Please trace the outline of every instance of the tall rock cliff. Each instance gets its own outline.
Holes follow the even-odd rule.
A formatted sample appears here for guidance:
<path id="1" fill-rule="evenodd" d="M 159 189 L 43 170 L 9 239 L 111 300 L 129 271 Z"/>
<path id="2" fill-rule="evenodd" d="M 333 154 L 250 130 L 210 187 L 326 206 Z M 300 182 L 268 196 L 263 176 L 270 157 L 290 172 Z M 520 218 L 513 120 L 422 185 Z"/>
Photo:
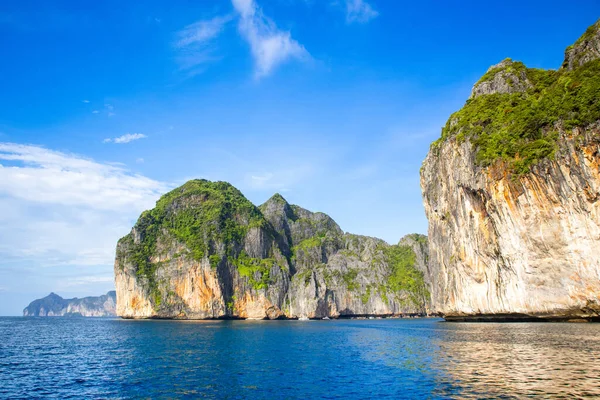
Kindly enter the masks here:
<path id="1" fill-rule="evenodd" d="M 464 107 L 450 117 L 439 140 L 433 143 L 421 170 L 421 183 L 426 214 L 429 221 L 429 248 L 433 307 L 450 319 L 522 318 L 595 319 L 600 315 L 600 181 L 600 21 L 588 29 L 580 39 L 566 50 L 564 63 L 558 71 L 532 69 L 508 59 L 490 68 L 475 86 Z"/>
<path id="2" fill-rule="evenodd" d="M 33 300 L 23 311 L 23 316 L 41 316 L 45 317 L 60 316 L 106 317 L 116 316 L 116 291 L 110 291 L 105 295 L 97 296 L 93 296 L 82 298 L 64 299 L 60 296 L 52 293 L 41 299 Z"/>
<path id="3" fill-rule="evenodd" d="M 277 194 L 257 208 L 229 183 L 193 180 L 163 196 L 154 209 L 143 213 L 130 233 L 118 242 L 115 266 L 115 280 L 117 291 L 117 314 L 126 318 L 180 318 L 185 319 L 230 318 L 272 319 L 279 318 L 315 318 L 366 315 L 389 315 L 407 313 L 427 313 L 429 294 L 420 263 L 426 257 L 408 245 L 390 245 L 379 239 L 344 233 L 327 214 L 311 212 L 289 203 Z"/>

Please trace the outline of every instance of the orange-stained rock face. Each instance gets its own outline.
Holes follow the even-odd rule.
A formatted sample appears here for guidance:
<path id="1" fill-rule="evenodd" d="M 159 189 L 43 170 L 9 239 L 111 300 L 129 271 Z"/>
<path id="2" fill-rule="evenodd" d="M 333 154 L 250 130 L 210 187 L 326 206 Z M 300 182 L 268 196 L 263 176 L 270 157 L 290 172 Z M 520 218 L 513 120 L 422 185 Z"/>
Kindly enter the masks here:
<path id="1" fill-rule="evenodd" d="M 562 132 L 559 149 L 554 160 L 546 160 L 532 168 L 532 172 L 518 179 L 503 171 L 501 163 L 486 169 L 474 165 L 474 148 L 468 141 L 460 144 L 451 139 L 442 144 L 437 155 L 430 153 L 425 160 L 421 174 L 421 180 L 425 209 L 429 222 L 430 261 L 433 272 L 433 307 L 448 316 L 511 313 L 548 316 L 597 316 L 600 309 L 600 204 L 600 130 L 597 125 L 586 130 L 578 129 L 579 135 Z"/>
<path id="2" fill-rule="evenodd" d="M 208 241 L 201 260 L 193 257 L 193 252 L 168 223 L 186 210 L 199 215 L 205 211 L 201 195 L 176 197 L 190 188 L 201 186 L 229 187 L 221 183 L 214 184 L 204 181 L 192 181 L 164 196 L 176 196 L 174 200 L 142 215 L 130 233 L 118 243 L 114 269 L 117 294 L 117 314 L 125 318 L 166 318 L 189 319 L 230 318 L 263 319 L 336 317 L 342 315 L 384 315 L 427 312 L 428 300 L 424 294 L 415 303 L 406 291 L 388 292 L 384 286 L 392 271 L 391 265 L 386 261 L 384 249 L 391 246 L 379 239 L 344 233 L 329 216 L 290 205 L 279 195 L 274 196 L 256 212 L 260 219 L 251 226 L 243 213 L 237 215 L 225 214 L 221 220 L 205 222 L 206 226 L 195 227 L 196 238 Z M 428 275 L 426 238 L 421 235 L 408 235 L 401 242 L 413 249 L 417 266 L 413 267 Z M 245 234 L 227 243 L 221 236 L 205 239 L 215 224 L 226 223 L 232 224 Z M 164 212 L 159 218 L 152 211 Z M 193 217 L 183 222 L 193 224 Z M 213 200 L 220 195 L 212 191 Z"/>

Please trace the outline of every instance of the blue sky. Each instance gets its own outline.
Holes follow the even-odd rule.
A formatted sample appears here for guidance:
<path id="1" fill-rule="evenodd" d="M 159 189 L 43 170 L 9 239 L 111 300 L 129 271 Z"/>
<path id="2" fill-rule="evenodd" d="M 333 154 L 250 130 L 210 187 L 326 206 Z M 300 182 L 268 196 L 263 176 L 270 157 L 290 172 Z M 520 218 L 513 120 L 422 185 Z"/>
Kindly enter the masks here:
<path id="1" fill-rule="evenodd" d="M 461 108 L 473 84 L 490 66 L 509 56 L 531 67 L 559 68 L 566 47 L 600 16 L 600 3 L 594 1 L 406 2 L 376 0 L 278 0 L 94 2 L 6 1 L 0 3 L 0 233 L 0 315 L 18 315 L 29 301 L 54 291 L 66 297 L 102 294 L 112 288 L 112 266 L 116 241 L 128 232 L 140 212 L 151 207 L 161 193 L 194 177 L 230 181 L 257 205 L 278 191 L 292 203 L 331 215 L 345 231 L 384 238 L 391 244 L 410 232 L 427 233 L 419 186 L 419 166 L 451 112 Z"/>

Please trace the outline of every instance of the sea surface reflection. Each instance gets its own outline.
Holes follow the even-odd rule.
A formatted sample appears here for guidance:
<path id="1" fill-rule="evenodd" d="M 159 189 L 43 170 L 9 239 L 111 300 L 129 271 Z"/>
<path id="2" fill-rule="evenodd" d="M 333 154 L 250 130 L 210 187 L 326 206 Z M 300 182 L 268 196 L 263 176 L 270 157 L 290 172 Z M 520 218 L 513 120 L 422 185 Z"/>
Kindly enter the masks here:
<path id="1" fill-rule="evenodd" d="M 64 318 L 0 318 L 0 398 L 9 398 L 242 398 L 512 398 L 535 397 L 600 397 L 600 324 L 520 323 L 447 323 L 432 319 L 412 320 L 265 321 L 219 321 L 197 322 L 173 321 L 140 321 Z"/>

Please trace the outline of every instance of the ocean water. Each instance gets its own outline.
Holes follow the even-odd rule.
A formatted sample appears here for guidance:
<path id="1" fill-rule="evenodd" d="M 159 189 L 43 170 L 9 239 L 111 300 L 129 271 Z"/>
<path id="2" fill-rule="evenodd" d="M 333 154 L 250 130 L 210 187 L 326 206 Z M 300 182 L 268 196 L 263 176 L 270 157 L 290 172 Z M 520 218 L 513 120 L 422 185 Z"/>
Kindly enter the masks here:
<path id="1" fill-rule="evenodd" d="M 600 324 L 533 323 L 450 323 L 429 319 L 400 320 L 264 321 L 139 321 L 112 319 L 54 318 L 11 318 L 0 318 L 0 398 L 14 399 L 27 398 L 233 398 L 283 399 L 336 398 L 457 398 L 590 397 L 600 396 Z"/>

